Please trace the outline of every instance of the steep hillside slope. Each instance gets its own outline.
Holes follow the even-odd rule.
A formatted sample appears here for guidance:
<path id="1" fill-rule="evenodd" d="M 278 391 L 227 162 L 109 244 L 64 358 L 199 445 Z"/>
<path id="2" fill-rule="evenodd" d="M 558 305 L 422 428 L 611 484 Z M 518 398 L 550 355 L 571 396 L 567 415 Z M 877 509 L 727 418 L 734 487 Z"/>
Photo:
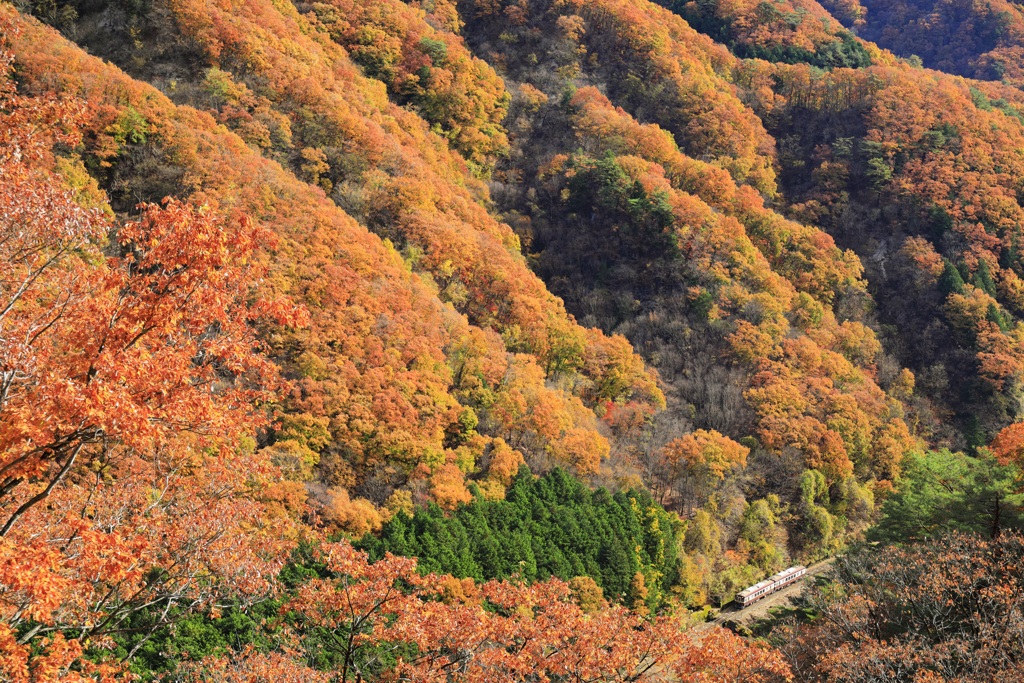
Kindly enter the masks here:
<path id="1" fill-rule="evenodd" d="M 954 74 L 986 80 L 1004 80 L 1019 86 L 1024 82 L 1021 60 L 1024 48 L 1024 13 L 1019 4 L 1002 0 L 991 2 L 956 0 L 930 3 L 881 0 L 867 2 L 823 3 L 836 12 L 836 16 L 846 22 L 852 19 L 859 35 L 904 57 L 918 56 L 926 66 Z"/>
<path id="2" fill-rule="evenodd" d="M 957 447 L 983 445 L 1002 428 L 1019 418 L 1019 308 L 1016 301 L 1021 269 L 1018 255 L 1020 199 L 1018 173 L 1021 126 L 1019 91 L 1004 84 L 974 82 L 897 63 L 881 51 L 873 66 L 855 70 L 838 68 L 823 73 L 806 64 L 763 63 L 752 59 L 734 70 L 732 76 L 777 142 L 780 186 L 791 217 L 820 225 L 845 246 L 856 250 L 865 266 L 869 289 L 877 301 L 887 349 L 917 374 L 919 390 L 932 404 L 916 406 L 917 419 L 929 439 Z M 843 16 L 865 17 L 852 9 L 833 6 Z"/>
<path id="3" fill-rule="evenodd" d="M 683 16 L 694 28 L 728 47 L 739 57 L 764 59 L 771 62 L 808 63 L 821 68 L 848 67 L 865 67 L 882 57 L 874 46 L 860 41 L 815 0 L 798 0 L 791 2 L 770 2 L 703 0 L 699 2 L 679 0 L 658 0 L 660 4 Z"/>
<path id="4" fill-rule="evenodd" d="M 667 645 L 683 622 L 647 613 L 725 604 L 740 589 L 785 566 L 828 556 L 863 536 L 883 499 L 907 482 L 902 463 L 929 446 L 967 449 L 974 455 L 1024 416 L 1024 93 L 1015 86 L 1013 8 L 793 1 L 505 0 L 61 0 L 0 7 L 3 49 L 13 54 L 13 80 L 4 79 L 0 111 L 14 131 L 23 111 L 69 111 L 64 130 L 39 113 L 47 136 L 25 177 L 63 192 L 57 219 L 96 225 L 57 254 L 114 292 L 115 275 L 145 277 L 158 302 L 193 270 L 211 274 L 217 293 L 239 272 L 253 275 L 189 326 L 169 303 L 164 336 L 184 350 L 164 369 L 179 382 L 144 395 L 150 403 L 183 390 L 197 415 L 222 399 L 235 411 L 218 424 L 152 417 L 175 438 L 146 449 L 111 425 L 90 428 L 87 458 L 57 434 L 54 448 L 34 447 L 28 426 L 8 440 L 23 458 L 40 457 L 27 488 L 15 473 L 0 481 L 0 510 L 37 507 L 38 553 L 58 575 L 70 563 L 56 538 L 94 528 L 90 495 L 116 484 L 136 503 L 161 490 L 141 472 L 162 472 L 164 448 L 199 502 L 223 483 L 226 515 L 238 501 L 238 523 L 224 528 L 260 581 L 240 587 L 214 544 L 177 596 L 128 607 L 118 619 L 138 619 L 103 644 L 147 674 L 186 670 L 185 659 L 231 652 L 194 676 L 272 665 L 249 650 L 269 641 L 298 678 L 367 667 L 373 678 L 417 647 L 451 667 L 448 636 L 423 630 L 435 607 L 438 624 L 472 630 L 484 668 L 507 675 L 537 665 L 494 646 L 534 628 L 507 600 L 527 600 L 558 634 L 602 623 L 631 633 L 621 647 L 654 647 L 683 672 L 695 650 Z M 367 599 L 401 585 L 411 622 L 385 609 L 367 651 L 325 634 L 358 628 L 328 608 L 349 575 Z M 177 613 L 207 635 L 223 627 L 220 598 L 247 624 L 244 638 L 203 651 L 170 626 Z M 53 413 L 100 403 L 95 363 L 85 363 L 65 384 L 87 387 L 80 402 L 53 398 Z M 592 640 L 573 651 L 634 673 L 647 659 Z M 19 658 L 47 636 L 15 611 L 8 635 Z M 171 525 L 184 547 L 217 524 L 184 515 Z M 456 575 L 421 585 L 411 561 L 384 556 L 385 550 L 421 554 L 424 567 Z M 903 37 L 935 48 L 920 55 L 934 71 L 885 51 Z M 766 676 L 785 675 L 777 657 L 729 643 Z M 107 357 L 107 343 L 66 342 L 67 358 Z M 996 440 L 1000 468 L 1013 468 L 1018 427 Z M 172 268 L 150 254 L 157 232 L 183 254 Z M 474 584 L 518 575 L 530 582 L 560 575 L 570 584 Z M 151 370 L 109 382 L 113 388 L 165 376 L 149 358 Z M 347 544 L 325 543 L 343 536 L 372 550 L 376 570 Z M 39 290 L 38 301 L 57 302 L 69 276 Z M 0 154 L 5 169 L 25 165 L 17 145 Z M 129 453 L 134 479 L 110 464 L 113 453 Z M 209 571 L 212 598 L 194 598 Z M 147 557 L 157 578 L 171 559 Z M 62 505 L 83 520 L 71 532 Z M 60 506 L 34 506 L 57 490 Z M 18 306 L 28 330 L 36 308 Z M 285 620 L 255 617 L 257 604 Z M 515 546 L 502 561 L 497 541 Z"/>
<path id="5" fill-rule="evenodd" d="M 348 225 L 349 234 L 324 252 L 345 266 L 344 241 L 358 239 L 394 269 L 396 293 L 359 303 L 350 322 L 336 308 L 349 295 L 323 265 L 309 265 L 310 289 L 301 291 L 315 318 L 309 333 L 273 336 L 279 359 L 295 382 L 281 426 L 266 439 L 275 456 L 313 493 L 325 518 L 351 531 L 374 530 L 393 511 L 433 499 L 447 508 L 471 499 L 463 478 L 470 474 L 488 495 L 500 496 L 511 464 L 524 459 L 537 469 L 559 462 L 592 473 L 639 476 L 671 507 L 708 518 L 713 542 L 694 542 L 695 569 L 687 579 L 699 603 L 718 572 L 768 570 L 789 555 L 825 554 L 868 521 L 873 486 L 897 478 L 900 458 L 917 444 L 903 417 L 913 381 L 882 353 L 874 333 L 861 264 L 822 231 L 779 214 L 775 142 L 732 81 L 744 63 L 665 9 L 643 2 L 480 4 L 423 8 L 403 3 L 329 2 L 295 6 L 252 0 L 221 7 L 175 0 L 123 17 L 115 5 L 79 5 L 74 33 L 82 43 L 159 86 L 168 98 L 155 110 L 96 83 L 85 96 L 113 107 L 107 118 L 139 129 L 122 133 L 121 149 L 87 148 L 81 152 L 120 211 L 131 211 L 131 200 L 174 193 L 245 210 L 296 242 L 271 260 L 279 288 L 293 295 L 297 264 L 326 243 L 314 230 L 276 226 L 278 215 L 254 200 L 269 187 L 243 168 L 255 165 L 290 185 L 288 202 L 306 207 L 304 221 L 322 214 Z M 27 86 L 53 88 L 51 70 L 73 79 L 100 66 L 91 62 L 64 66 L 24 39 L 15 46 Z M 738 516 L 755 501 L 773 496 L 773 517 L 792 505 L 789 530 L 738 537 Z M 664 399 L 652 377 L 620 332 L 660 370 L 670 394 L 669 411 L 651 421 Z M 191 142 L 198 129 L 235 148 L 218 161 Z M 159 121 L 182 113 L 205 123 L 188 132 L 163 130 Z M 580 328 L 530 265 L 584 322 L 605 332 Z M 495 208 L 516 230 L 492 217 L 488 175 Z M 116 40 L 124 32 L 138 34 L 136 44 Z M 807 477 L 819 492 L 805 497 Z M 723 548 L 741 548 L 725 562 Z"/>
<path id="6" fill-rule="evenodd" d="M 766 116 L 784 146 L 782 183 L 792 203 L 793 214 L 822 223 L 842 243 L 856 248 L 864 261 L 893 353 L 916 372 L 923 392 L 952 415 L 969 445 L 984 445 L 999 429 L 1019 418 L 1021 314 L 1018 292 L 1022 270 L 1016 247 L 1020 240 L 1020 151 L 1024 126 L 1018 112 L 1020 98 L 1011 88 L 975 83 L 907 67 L 873 68 L 865 72 L 837 72 L 819 77 L 809 74 L 780 75 L 786 103 L 765 102 Z"/>
<path id="7" fill-rule="evenodd" d="M 41 39 L 40 28 L 28 25 L 13 44 L 25 87 L 69 93 L 90 100 L 94 114 L 83 157 L 110 190 L 116 207 L 129 209 L 132 201 L 174 194 L 253 215 L 285 239 L 270 258 L 276 288 L 305 300 L 315 315 L 310 333 L 273 338 L 284 364 L 298 381 L 275 447 L 304 474 L 324 455 L 319 479 L 329 486 L 357 489 L 380 505 L 412 476 L 438 479 L 423 491 L 448 504 L 465 497 L 461 471 L 476 471 L 492 440 L 477 435 L 477 427 L 530 453 L 594 471 L 609 449 L 592 413 L 574 394 L 544 385 L 545 374 L 575 389 L 585 400 L 637 401 L 644 411 L 659 406 L 661 392 L 625 343 L 578 327 L 516 254 L 517 239 L 476 201 L 484 191 L 440 137 L 429 133 L 420 119 L 389 104 L 382 89 L 361 77 L 336 46 L 335 66 L 325 70 L 319 44 L 308 42 L 307 62 L 289 56 L 292 68 L 314 72 L 308 80 L 290 78 L 284 98 L 288 118 L 220 70 L 210 68 L 196 87 L 177 86 L 185 98 L 249 98 L 250 113 L 240 99 L 221 106 L 241 132 L 282 145 L 279 155 L 320 188 L 299 181 L 249 146 L 206 113 L 172 104 L 166 97 L 57 41 Z M 344 155 L 360 185 L 346 191 L 376 193 L 364 203 L 375 215 L 360 215 L 366 225 L 386 227 L 386 234 L 401 245 L 406 261 L 324 196 L 323 188 L 348 182 L 337 175 L 328 180 L 324 152 L 301 141 L 319 135 L 337 142 L 331 153 Z M 410 267 L 436 272 L 441 283 L 409 273 Z M 483 327 L 472 327 L 452 307 L 457 306 Z M 318 86 L 318 73 L 329 79 L 327 89 Z M 261 138 L 270 123 L 277 131 Z M 260 48 L 283 59 L 286 53 Z"/>
<path id="8" fill-rule="evenodd" d="M 774 493 L 799 507 L 801 471 L 816 470 L 834 490 L 834 510 L 856 507 L 864 494 L 855 482 L 896 477 L 900 457 L 915 442 L 902 419 L 906 384 L 897 367 L 883 377 L 889 396 L 876 382 L 881 349 L 870 328 L 860 262 L 816 228 L 789 220 L 767 207 L 764 195 L 775 198 L 772 141 L 728 79 L 740 63 L 666 11 L 651 5 L 610 1 L 580 4 L 532 3 L 513 30 L 482 15 L 467 25 L 475 47 L 520 83 L 510 114 L 511 157 L 498 165 L 496 200 L 525 235 L 537 269 L 582 321 L 625 334 L 656 365 L 670 390 L 670 411 L 625 454 L 647 470 L 652 487 L 685 509 L 732 505 Z M 681 428 L 719 431 L 736 439 L 756 435 L 742 493 L 727 486 L 717 492 L 681 460 L 673 440 Z M 793 535 L 792 542 L 806 552 L 819 552 L 842 535 L 842 523 L 832 529 Z M 739 147 L 735 142 L 740 134 L 758 146 Z M 713 514 L 725 525 L 728 514 L 721 507 Z M 797 515 L 820 514 L 804 507 Z"/>

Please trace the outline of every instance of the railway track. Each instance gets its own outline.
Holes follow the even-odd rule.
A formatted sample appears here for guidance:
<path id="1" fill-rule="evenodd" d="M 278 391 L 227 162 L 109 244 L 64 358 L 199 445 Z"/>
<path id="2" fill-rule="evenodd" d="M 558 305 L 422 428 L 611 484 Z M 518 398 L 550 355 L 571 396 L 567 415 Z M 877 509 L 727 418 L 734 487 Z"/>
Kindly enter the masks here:
<path id="1" fill-rule="evenodd" d="M 709 628 L 713 626 L 720 626 L 729 621 L 745 624 L 768 616 L 770 609 L 788 602 L 792 598 L 800 594 L 806 587 L 807 579 L 824 573 L 834 562 L 834 557 L 809 566 L 807 572 L 802 579 L 744 608 L 737 607 L 732 603 L 721 611 L 713 620 L 700 624 L 695 628 Z"/>

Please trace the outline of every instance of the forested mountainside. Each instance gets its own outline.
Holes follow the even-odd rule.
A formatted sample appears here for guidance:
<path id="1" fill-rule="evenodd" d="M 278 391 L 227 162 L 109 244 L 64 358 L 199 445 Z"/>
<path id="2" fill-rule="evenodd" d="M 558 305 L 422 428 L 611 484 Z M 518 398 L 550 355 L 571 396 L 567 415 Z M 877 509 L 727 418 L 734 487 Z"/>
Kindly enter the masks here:
<path id="1" fill-rule="evenodd" d="M 905 57 L 917 56 L 926 66 L 961 75 L 984 80 L 1004 81 L 1019 87 L 1023 76 L 1021 58 L 1024 47 L 1024 14 L 1019 4 L 1011 2 L 947 2 L 925 3 L 903 2 L 861 2 L 824 3 L 844 25 L 855 27 L 860 36 Z"/>
<path id="2" fill-rule="evenodd" d="M 9 680 L 627 680 L 774 681 L 1012 681 L 1021 645 L 929 630 L 905 608 L 916 579 L 900 563 L 935 569 L 935 611 L 978 634 L 1000 622 L 974 614 L 962 558 L 978 564 L 977 590 L 1016 594 L 1024 449 L 1024 112 L 1016 6 L 736 0 L 23 0 L 0 4 L 0 679 Z M 784 621 L 753 639 L 694 624 L 747 586 L 790 565 L 825 559 L 868 540 L 893 548 L 859 550 L 803 608 L 813 619 Z M 1016 626 L 1024 617 L 1016 597 L 1001 597 L 996 612 Z M 878 648 L 872 667 L 856 663 L 863 640 Z"/>

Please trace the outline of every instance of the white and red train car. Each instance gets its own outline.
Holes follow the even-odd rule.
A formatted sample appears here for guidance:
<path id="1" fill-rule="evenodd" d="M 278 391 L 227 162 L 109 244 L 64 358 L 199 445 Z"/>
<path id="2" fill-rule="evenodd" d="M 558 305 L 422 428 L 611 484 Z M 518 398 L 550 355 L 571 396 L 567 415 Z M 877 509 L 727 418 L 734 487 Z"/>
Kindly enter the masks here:
<path id="1" fill-rule="evenodd" d="M 806 566 L 792 566 L 742 591 L 736 595 L 735 600 L 738 604 L 744 607 L 799 580 L 806 574 Z"/>

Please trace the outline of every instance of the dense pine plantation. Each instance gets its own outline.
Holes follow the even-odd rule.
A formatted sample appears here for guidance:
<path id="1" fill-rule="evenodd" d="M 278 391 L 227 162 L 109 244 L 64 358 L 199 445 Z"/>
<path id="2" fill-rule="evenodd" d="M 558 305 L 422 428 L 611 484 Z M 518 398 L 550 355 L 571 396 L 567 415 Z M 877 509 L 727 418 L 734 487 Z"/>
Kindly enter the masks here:
<path id="1" fill-rule="evenodd" d="M 597 681 L 1010 683 L 1022 677 L 1021 533 L 1024 522 L 1024 13 L 1011 2 L 868 0 L 231 0 L 0 0 L 0 681 L 466 681 Z M 707 625 L 743 589 L 789 566 L 835 561 L 786 606 L 757 624 Z"/>
<path id="2" fill-rule="evenodd" d="M 679 522 L 657 505 L 646 491 L 636 490 L 612 494 L 603 488 L 593 492 L 583 483 L 558 469 L 536 480 L 525 467 L 509 486 L 504 501 L 477 500 L 447 515 L 437 506 L 419 510 L 410 518 L 401 512 L 384 525 L 379 538 L 370 535 L 356 545 L 367 550 L 371 561 L 379 560 L 387 552 L 419 558 L 420 570 L 450 573 L 459 578 L 480 580 L 519 578 L 531 583 L 555 577 L 568 581 L 576 577 L 590 577 L 608 598 L 656 611 L 667 604 L 680 580 L 677 554 L 681 544 Z"/>

